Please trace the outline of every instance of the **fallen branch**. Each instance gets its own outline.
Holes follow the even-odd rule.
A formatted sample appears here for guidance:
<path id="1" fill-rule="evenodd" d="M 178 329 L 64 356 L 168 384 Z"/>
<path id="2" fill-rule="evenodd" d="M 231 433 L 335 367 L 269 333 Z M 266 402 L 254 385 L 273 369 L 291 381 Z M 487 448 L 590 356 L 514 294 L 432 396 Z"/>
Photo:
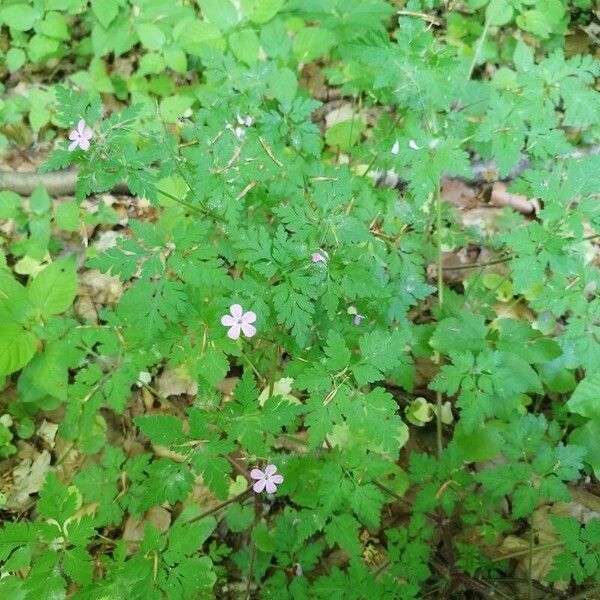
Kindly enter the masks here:
<path id="1" fill-rule="evenodd" d="M 30 196 L 37 187 L 41 185 L 45 188 L 49 195 L 55 197 L 74 195 L 77 179 L 77 170 L 73 169 L 41 174 L 34 172 L 0 171 L 0 191 L 12 191 L 22 196 Z M 119 194 L 131 194 L 126 183 L 122 182 L 112 188 L 111 192 Z"/>

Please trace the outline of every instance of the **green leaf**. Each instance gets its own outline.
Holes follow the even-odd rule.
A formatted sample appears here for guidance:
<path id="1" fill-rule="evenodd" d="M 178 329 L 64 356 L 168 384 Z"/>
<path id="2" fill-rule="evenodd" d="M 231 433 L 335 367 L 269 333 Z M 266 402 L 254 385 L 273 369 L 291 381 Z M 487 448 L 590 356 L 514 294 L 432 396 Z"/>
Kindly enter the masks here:
<path id="1" fill-rule="evenodd" d="M 228 508 L 226 516 L 226 521 L 229 528 L 236 533 L 242 532 L 250 527 L 254 519 L 254 511 L 252 506 L 248 505 L 243 506 L 238 503 L 234 503 Z"/>
<path id="2" fill-rule="evenodd" d="M 23 66 L 26 60 L 26 54 L 22 49 L 18 48 L 12 48 L 7 51 L 6 57 L 6 62 L 10 72 L 13 73 Z"/>
<path id="3" fill-rule="evenodd" d="M 0 531 L 0 562 L 4 562 L 14 550 L 23 546 L 33 545 L 36 540 L 36 528 L 32 523 L 22 522 L 7 522 Z"/>
<path id="4" fill-rule="evenodd" d="M 250 15 L 250 20 L 256 23 L 262 24 L 267 22 L 273 18 L 277 14 L 284 4 L 284 0 L 256 0 Z"/>
<path id="5" fill-rule="evenodd" d="M 2 323 L 0 326 L 0 375 L 8 375 L 24 367 L 32 358 L 36 352 L 37 344 L 37 338 L 30 332 L 25 330 L 19 325 L 15 323 Z"/>
<path id="6" fill-rule="evenodd" d="M 0 21 L 4 22 L 7 26 L 19 31 L 27 31 L 31 29 L 37 18 L 41 16 L 38 11 L 26 3 L 21 3 L 19 4 L 13 4 L 0 10 Z"/>
<path id="7" fill-rule="evenodd" d="M 486 9 L 486 22 L 487 20 L 491 26 L 501 26 L 511 21 L 513 14 L 513 9 L 507 0 L 491 0 Z"/>
<path id="8" fill-rule="evenodd" d="M 182 423 L 181 419 L 172 415 L 144 415 L 146 416 L 135 417 L 134 422 L 151 441 L 155 444 L 167 446 L 171 444 L 183 441 Z"/>
<path id="9" fill-rule="evenodd" d="M 338 147 L 342 150 L 347 151 L 353 146 L 357 144 L 360 139 L 365 124 L 358 118 L 337 123 L 328 129 L 326 133 L 326 142 L 329 146 Z"/>
<path id="10" fill-rule="evenodd" d="M 78 231 L 81 225 L 79 207 L 75 201 L 61 201 L 56 208 L 54 217 L 56 225 L 61 229 L 65 231 Z"/>
<path id="11" fill-rule="evenodd" d="M 584 458 L 585 462 L 591 466 L 597 479 L 600 478 L 600 420 L 590 420 L 582 426 L 575 428 L 569 436 L 569 442 L 582 447 L 586 450 L 586 454 Z"/>
<path id="12" fill-rule="evenodd" d="M 183 50 L 176 46 L 171 46 L 165 50 L 164 59 L 167 66 L 174 71 L 181 74 L 185 73 L 188 67 L 186 54 Z"/>
<path id="13" fill-rule="evenodd" d="M 216 25 L 222 31 L 226 31 L 232 28 L 238 21 L 238 13 L 236 9 L 229 0 L 198 0 L 202 15 L 207 21 Z"/>
<path id="14" fill-rule="evenodd" d="M 361 551 L 361 545 L 358 538 L 358 532 L 361 524 L 350 514 L 344 513 L 340 515 L 335 515 L 325 528 L 325 532 L 327 543 L 331 546 L 336 544 L 343 550 L 347 552 L 352 556 L 359 556 Z"/>
<path id="15" fill-rule="evenodd" d="M 260 45 L 258 37 L 253 29 L 245 29 L 231 33 L 229 37 L 229 45 L 234 55 L 241 61 L 251 66 L 257 62 Z"/>
<path id="16" fill-rule="evenodd" d="M 295 55 L 299 62 L 304 63 L 310 62 L 328 53 L 335 43 L 335 37 L 333 33 L 326 29 L 318 27 L 306 27 L 297 33 L 293 41 L 293 50 Z"/>
<path id="17" fill-rule="evenodd" d="M 93 13 L 104 28 L 108 28 L 108 27 L 118 14 L 119 6 L 117 0 L 92 0 L 91 4 Z"/>
<path id="18" fill-rule="evenodd" d="M 50 472 L 47 476 L 36 507 L 40 515 L 45 519 L 53 519 L 61 525 L 70 517 L 72 517 L 82 504 L 82 497 L 76 487 L 62 485 L 54 473 Z"/>
<path id="19" fill-rule="evenodd" d="M 195 100 L 189 96 L 179 95 L 167 97 L 160 102 L 159 108 L 161 116 L 167 122 L 172 123 L 176 122 L 192 105 Z"/>
<path id="20" fill-rule="evenodd" d="M 50 197 L 43 186 L 40 185 L 36 188 L 31 196 L 30 201 L 30 205 L 32 212 L 38 215 L 45 215 L 49 212 L 52 205 L 52 202 Z"/>
<path id="21" fill-rule="evenodd" d="M 158 26 L 150 23 L 136 25 L 136 30 L 143 46 L 150 50 L 159 50 L 164 44 L 166 40 L 165 34 L 163 32 Z"/>
<path id="22" fill-rule="evenodd" d="M 65 41 L 69 40 L 70 35 L 68 29 L 66 20 L 64 16 L 56 12 L 48 12 L 45 16 L 44 21 L 41 23 L 39 31 L 50 38 L 55 38 L 59 40 Z"/>
<path id="23" fill-rule="evenodd" d="M 592 375 L 589 375 L 580 382 L 567 403 L 567 407 L 571 412 L 576 413 L 582 416 L 594 419 L 600 419 L 600 370 Z"/>
<path id="24" fill-rule="evenodd" d="M 458 349 L 462 351 L 480 351 L 485 349 L 486 345 L 485 339 L 487 335 L 487 330 L 483 316 L 463 311 L 459 317 L 452 317 L 440 321 L 429 343 L 434 349 L 447 354 Z"/>
<path id="25" fill-rule="evenodd" d="M 40 311 L 42 316 L 46 317 L 66 311 L 71 305 L 76 297 L 78 286 L 75 256 L 58 259 L 38 274 L 28 288 L 28 298 Z"/>

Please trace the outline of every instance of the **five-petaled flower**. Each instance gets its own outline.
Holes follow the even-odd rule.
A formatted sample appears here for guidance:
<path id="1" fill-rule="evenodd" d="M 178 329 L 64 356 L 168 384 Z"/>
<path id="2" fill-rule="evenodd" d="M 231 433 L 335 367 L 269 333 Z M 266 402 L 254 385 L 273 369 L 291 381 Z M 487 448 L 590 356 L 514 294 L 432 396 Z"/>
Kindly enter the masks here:
<path id="1" fill-rule="evenodd" d="M 240 336 L 240 331 L 247 337 L 251 337 L 255 335 L 256 329 L 251 323 L 255 322 L 257 317 L 253 311 L 244 312 L 240 304 L 234 304 L 230 306 L 230 315 L 222 315 L 221 322 L 223 326 L 229 327 L 227 334 L 230 339 L 237 340 Z"/>
<path id="2" fill-rule="evenodd" d="M 272 494 L 277 491 L 277 486 L 281 484 L 284 479 L 282 475 L 276 474 L 277 468 L 275 465 L 269 463 L 266 467 L 264 472 L 259 469 L 255 468 L 250 472 L 250 478 L 257 480 L 253 485 L 253 489 L 256 493 L 260 493 L 266 489 L 267 493 Z"/>
<path id="3" fill-rule="evenodd" d="M 68 147 L 68 151 L 73 151 L 78 147 L 85 151 L 89 149 L 90 145 L 89 140 L 92 138 L 93 134 L 92 130 L 88 127 L 83 119 L 81 119 L 78 124 L 76 129 L 72 130 L 69 135 L 69 139 L 73 141 Z"/>
<path id="4" fill-rule="evenodd" d="M 326 263 L 327 261 L 327 257 L 323 254 L 319 252 L 316 252 L 311 254 L 311 259 L 313 263 L 320 263 L 318 262 Z"/>

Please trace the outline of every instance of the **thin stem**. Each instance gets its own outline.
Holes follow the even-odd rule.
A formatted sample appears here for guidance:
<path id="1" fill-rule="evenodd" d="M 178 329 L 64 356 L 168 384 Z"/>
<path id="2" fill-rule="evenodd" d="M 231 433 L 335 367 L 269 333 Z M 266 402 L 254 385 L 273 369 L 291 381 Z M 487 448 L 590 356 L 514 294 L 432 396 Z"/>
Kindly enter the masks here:
<path id="1" fill-rule="evenodd" d="M 277 368 L 279 361 L 279 348 L 278 344 L 275 344 L 274 349 L 273 361 L 271 366 L 271 370 L 269 376 L 269 385 L 268 398 L 273 397 L 274 390 L 275 380 Z"/>
<path id="2" fill-rule="evenodd" d="M 185 523 L 193 523 L 213 514 L 228 506 L 244 497 L 252 489 L 251 486 L 244 490 L 244 491 L 212 508 L 189 520 Z"/>
<path id="3" fill-rule="evenodd" d="M 528 600 L 533 600 L 533 580 L 532 576 L 533 558 L 533 546 L 534 538 L 533 521 L 534 520 L 530 519 L 529 545 L 528 568 Z"/>
<path id="4" fill-rule="evenodd" d="M 441 25 L 441 22 L 436 18 L 425 13 L 403 10 L 401 10 L 396 12 L 400 16 L 413 17 L 422 19 L 434 25 L 439 26 Z"/>
<path id="5" fill-rule="evenodd" d="M 513 558 L 517 558 L 528 555 L 531 552 L 529 548 L 517 551 L 497 557 L 491 560 L 491 562 L 499 562 Z M 535 552 L 562 546 L 565 543 L 562 541 L 550 542 L 552 543 L 541 544 L 534 546 L 531 551 Z"/>
<path id="6" fill-rule="evenodd" d="M 470 80 L 480 54 L 481 49 L 486 38 L 491 24 L 489 17 L 486 16 L 483 31 L 481 36 L 477 42 L 474 54 L 468 71 L 467 80 Z"/>
<path id="7" fill-rule="evenodd" d="M 162 189 L 157 187 L 156 191 L 191 211 L 197 214 L 204 214 L 202 209 L 194 206 Z"/>
<path id="8" fill-rule="evenodd" d="M 436 226 L 437 268 L 437 281 L 438 303 L 440 310 L 443 306 L 444 299 L 443 290 L 442 247 L 442 203 L 439 182 L 435 190 L 433 199 L 435 206 Z M 443 448 L 442 415 L 443 398 L 441 391 L 436 391 L 436 433 L 437 455 L 440 458 Z M 435 361 L 439 369 L 442 361 L 441 355 L 437 352 Z"/>

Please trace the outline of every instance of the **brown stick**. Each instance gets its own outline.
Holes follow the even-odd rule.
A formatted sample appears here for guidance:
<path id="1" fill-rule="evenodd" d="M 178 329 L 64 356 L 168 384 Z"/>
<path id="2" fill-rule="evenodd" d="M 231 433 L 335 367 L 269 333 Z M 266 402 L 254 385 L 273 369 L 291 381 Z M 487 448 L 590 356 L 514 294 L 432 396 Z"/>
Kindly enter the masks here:
<path id="1" fill-rule="evenodd" d="M 77 170 L 73 169 L 41 174 L 34 172 L 0 171 L 0 191 L 10 190 L 22 196 L 30 196 L 37 187 L 41 184 L 45 188 L 49 195 L 54 197 L 74 195 L 77 179 Z M 111 191 L 118 194 L 129 194 L 130 192 L 126 183 L 122 182 L 114 186 Z"/>

